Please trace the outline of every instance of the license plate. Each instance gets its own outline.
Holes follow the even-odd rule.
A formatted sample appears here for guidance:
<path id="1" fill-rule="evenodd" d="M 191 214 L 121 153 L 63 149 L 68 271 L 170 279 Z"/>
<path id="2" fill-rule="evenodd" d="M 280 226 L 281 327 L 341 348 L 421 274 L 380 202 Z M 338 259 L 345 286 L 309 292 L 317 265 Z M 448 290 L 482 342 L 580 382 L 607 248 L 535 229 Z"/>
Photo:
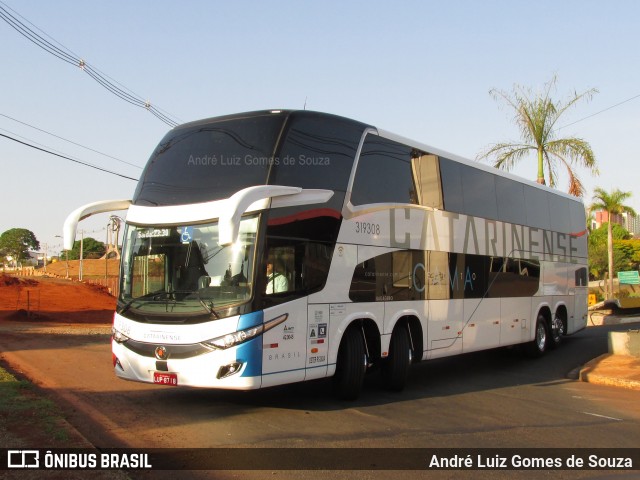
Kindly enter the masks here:
<path id="1" fill-rule="evenodd" d="M 177 374 L 173 373 L 168 373 L 154 372 L 154 383 L 163 385 L 176 386 L 178 385 L 178 381 Z"/>

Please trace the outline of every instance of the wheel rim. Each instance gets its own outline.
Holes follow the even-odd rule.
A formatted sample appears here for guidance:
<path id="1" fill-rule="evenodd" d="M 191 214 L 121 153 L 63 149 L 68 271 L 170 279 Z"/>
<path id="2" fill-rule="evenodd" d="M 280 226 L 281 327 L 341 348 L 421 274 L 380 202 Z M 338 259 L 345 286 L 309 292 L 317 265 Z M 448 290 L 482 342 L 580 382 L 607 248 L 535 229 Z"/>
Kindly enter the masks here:
<path id="1" fill-rule="evenodd" d="M 537 327 L 536 338 L 536 343 L 539 350 L 542 351 L 544 350 L 546 343 L 546 329 L 543 323 L 539 322 Z"/>
<path id="2" fill-rule="evenodd" d="M 566 333 L 565 330 L 565 322 L 559 317 L 556 318 L 557 322 L 557 329 L 560 337 Z"/>
<path id="3" fill-rule="evenodd" d="M 564 324 L 563 320 L 559 317 L 555 317 L 554 319 L 553 326 L 553 330 L 552 334 L 555 341 L 559 341 L 562 335 L 564 335 Z"/>

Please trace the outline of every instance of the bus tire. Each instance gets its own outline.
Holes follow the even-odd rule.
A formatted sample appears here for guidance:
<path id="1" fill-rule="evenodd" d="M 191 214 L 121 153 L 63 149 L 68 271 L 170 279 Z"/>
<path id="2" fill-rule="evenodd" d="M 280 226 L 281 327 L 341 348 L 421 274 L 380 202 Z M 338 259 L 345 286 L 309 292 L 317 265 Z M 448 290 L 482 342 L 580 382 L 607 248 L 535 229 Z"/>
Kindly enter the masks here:
<path id="1" fill-rule="evenodd" d="M 340 344 L 338 353 L 336 370 L 333 380 L 334 392 L 339 399 L 346 400 L 353 400 L 357 399 L 361 391 L 367 366 L 367 361 L 363 338 L 360 332 L 355 328 L 349 328 L 345 333 Z"/>
<path id="2" fill-rule="evenodd" d="M 412 360 L 412 353 L 410 340 L 406 325 L 402 325 L 394 331 L 391 340 L 389 352 L 389 356 L 383 361 L 381 373 L 383 386 L 388 390 L 398 392 L 403 390 L 407 382 L 410 367 Z"/>
<path id="3" fill-rule="evenodd" d="M 541 314 L 539 314 L 536 321 L 535 331 L 535 335 L 533 340 L 527 344 L 527 351 L 528 355 L 534 358 L 541 357 L 547 349 L 550 339 L 546 318 Z"/>
<path id="4" fill-rule="evenodd" d="M 558 347 L 562 343 L 562 338 L 566 333 L 566 325 L 564 320 L 561 316 L 556 313 L 553 320 L 550 330 L 550 338 L 549 347 L 554 348 Z"/>

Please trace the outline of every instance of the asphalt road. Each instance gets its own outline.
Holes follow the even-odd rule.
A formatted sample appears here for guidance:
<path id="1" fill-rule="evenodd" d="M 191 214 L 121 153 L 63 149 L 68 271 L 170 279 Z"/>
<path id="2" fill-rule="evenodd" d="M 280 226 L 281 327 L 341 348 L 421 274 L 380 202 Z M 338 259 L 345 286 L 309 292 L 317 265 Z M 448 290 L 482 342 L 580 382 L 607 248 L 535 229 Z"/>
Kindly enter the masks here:
<path id="1" fill-rule="evenodd" d="M 579 382 L 567 377 L 570 371 L 607 351 L 607 331 L 629 329 L 629 325 L 591 327 L 567 339 L 560 349 L 548 352 L 543 358 L 532 360 L 511 349 L 499 349 L 426 362 L 413 366 L 408 387 L 402 393 L 389 393 L 379 388 L 376 376 L 368 377 L 360 400 L 346 403 L 333 399 L 329 381 L 319 381 L 250 392 L 214 391 L 138 384 L 116 379 L 112 372 L 108 335 L 66 334 L 0 329 L 0 349 L 4 360 L 58 397 L 66 408 L 68 419 L 90 442 L 99 447 L 371 447 L 470 448 L 535 447 L 640 448 L 640 392 Z M 553 472 L 553 478 L 609 478 L 601 472 Z M 327 478 L 314 472 L 278 472 L 279 478 Z M 484 472 L 482 478 L 516 478 L 524 472 Z M 380 472 L 351 472 L 342 478 L 381 478 Z M 466 478 L 458 472 L 431 472 L 438 478 Z M 259 472 L 245 472 L 242 478 L 262 478 Z M 410 472 L 395 472 L 392 478 L 409 478 Z M 639 471 L 622 473 L 623 477 L 636 478 Z M 527 478 L 545 478 L 545 472 L 539 472 Z M 239 478 L 238 472 L 231 472 L 228 478 Z M 468 478 L 481 478 L 476 471 Z"/>

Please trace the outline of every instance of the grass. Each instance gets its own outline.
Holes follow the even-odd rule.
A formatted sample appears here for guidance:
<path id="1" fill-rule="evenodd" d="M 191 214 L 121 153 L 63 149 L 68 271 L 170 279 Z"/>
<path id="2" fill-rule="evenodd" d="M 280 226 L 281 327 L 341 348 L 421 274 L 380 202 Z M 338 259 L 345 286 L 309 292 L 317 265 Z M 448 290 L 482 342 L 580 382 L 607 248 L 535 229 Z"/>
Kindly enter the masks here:
<path id="1" fill-rule="evenodd" d="M 63 421 L 62 413 L 55 403 L 44 397 L 33 384 L 25 380 L 20 380 L 0 366 L 0 448 L 72 448 L 77 447 L 88 448 L 86 444 L 75 444 L 73 439 L 69 442 L 68 424 Z M 67 470 L 45 471 L 37 469 L 29 471 L 20 469 L 12 471 L 2 471 L 0 478 L 11 480 L 83 480 L 87 478 L 98 480 L 130 480 L 129 474 L 120 470 L 94 471 L 88 472 L 83 470 L 73 471 Z"/>
<path id="2" fill-rule="evenodd" d="M 70 439 L 62 420 L 62 413 L 55 403 L 39 394 L 31 383 L 25 380 L 19 380 L 9 372 L 0 367 L 0 432 L 4 432 L 0 439 L 0 446 L 5 448 L 20 446 L 40 447 L 45 446 L 61 446 Z"/>

